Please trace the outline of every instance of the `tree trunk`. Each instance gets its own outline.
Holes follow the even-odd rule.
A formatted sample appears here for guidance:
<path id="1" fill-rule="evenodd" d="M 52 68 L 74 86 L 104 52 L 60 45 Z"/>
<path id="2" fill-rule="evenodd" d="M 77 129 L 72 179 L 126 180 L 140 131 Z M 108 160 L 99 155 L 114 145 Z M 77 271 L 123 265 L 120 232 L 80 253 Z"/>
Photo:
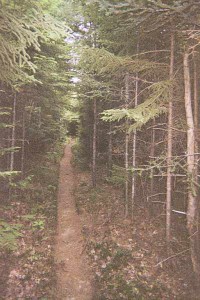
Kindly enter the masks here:
<path id="1" fill-rule="evenodd" d="M 195 159 L 195 181 L 197 184 L 198 187 L 199 185 L 199 176 L 198 178 L 199 170 L 198 163 L 199 155 L 196 153 L 199 153 L 198 133 L 199 127 L 199 99 L 198 95 L 199 91 L 198 84 L 198 68 L 197 61 L 195 53 L 193 56 L 193 60 L 194 64 L 193 63 L 194 69 L 194 118 L 195 138 L 195 154 L 196 152 Z M 199 254 L 200 248 L 200 234 L 199 221 L 200 213 L 199 208 L 200 210 L 198 198 L 197 201 L 197 250 Z M 198 258 L 199 260 L 200 262 L 200 253 Z"/>
<path id="2" fill-rule="evenodd" d="M 16 91 L 14 94 L 13 104 L 13 108 L 12 123 L 11 140 L 11 147 L 10 164 L 10 171 L 11 173 L 14 169 L 14 154 L 15 140 L 16 124 L 16 104 L 17 100 Z M 11 191 L 12 193 L 11 185 L 12 179 L 9 179 L 10 186 L 9 187 L 9 202 L 11 199 Z"/>
<path id="3" fill-rule="evenodd" d="M 131 217 L 133 221 L 133 215 L 135 200 L 135 174 L 134 169 L 136 166 L 136 146 L 137 136 L 137 132 L 136 129 L 133 133 L 133 149 L 132 153 L 133 157 L 132 158 L 132 169 L 133 167 L 132 182 L 131 199 Z M 135 87 L 135 101 L 134 106 L 135 108 L 138 104 L 138 92 L 139 84 L 138 77 L 138 73 L 136 74 Z"/>
<path id="4" fill-rule="evenodd" d="M 112 124 L 110 123 L 109 133 L 108 148 L 108 176 L 111 176 L 112 170 Z"/>
<path id="5" fill-rule="evenodd" d="M 150 190 L 150 196 L 148 204 L 148 207 L 150 215 L 153 215 L 152 199 L 152 195 L 154 194 L 154 170 L 152 167 L 151 173 Z M 155 119 L 153 119 L 152 126 L 153 126 L 152 131 L 151 143 L 150 152 L 150 160 L 153 161 L 155 156 L 155 127 L 154 129 L 155 125 Z"/>
<path id="6" fill-rule="evenodd" d="M 198 74 L 197 61 L 194 54 L 193 60 L 194 58 L 194 120 L 195 132 L 197 132 L 199 127 L 199 105 L 198 100 L 199 102 L 198 91 L 199 93 L 198 86 Z M 197 142 L 195 147 L 197 148 L 196 151 L 197 153 L 198 151 L 198 144 Z"/>
<path id="7" fill-rule="evenodd" d="M 173 133 L 172 131 L 173 123 L 173 88 L 172 86 L 170 93 L 170 98 L 168 110 L 168 135 L 167 142 L 168 140 L 167 149 L 167 186 L 166 207 L 166 240 L 168 245 L 169 245 L 171 238 L 171 200 L 172 194 L 171 196 L 172 190 L 172 178 L 171 174 L 172 156 Z M 170 72 L 169 76 L 171 81 L 173 80 L 174 68 L 174 46 L 175 42 L 174 37 L 174 33 L 172 33 L 171 36 L 171 44 L 170 65 Z"/>
<path id="8" fill-rule="evenodd" d="M 196 171 L 195 160 L 195 133 L 193 113 L 192 108 L 191 85 L 190 73 L 189 58 L 189 54 L 187 51 L 184 55 L 183 66 L 184 64 L 184 74 L 185 96 L 185 106 L 187 126 L 187 172 L 189 188 L 188 189 L 188 200 L 187 219 L 187 223 L 188 231 L 190 236 L 191 258 L 195 275 L 198 282 L 200 282 L 200 264 L 198 244 L 198 230 L 197 232 L 198 224 L 197 226 L 198 218 L 198 209 L 197 202 L 196 187 L 194 183 Z"/>
<path id="9" fill-rule="evenodd" d="M 129 186 L 129 173 L 128 169 L 129 165 L 129 138 L 128 127 L 129 123 L 128 119 L 126 119 L 126 123 L 125 142 L 125 170 L 126 174 L 125 187 L 125 218 L 129 217 L 128 216 L 129 210 L 129 190 L 128 192 Z M 130 74 L 126 73 L 125 78 L 125 108 L 128 108 L 129 98 L 130 100 L 129 89 L 129 75 Z"/>
<path id="10" fill-rule="evenodd" d="M 26 136 L 25 127 L 25 110 L 23 113 L 22 128 L 22 141 L 21 156 L 21 175 L 23 179 L 24 176 L 24 168 L 25 152 L 25 134 Z"/>
<path id="11" fill-rule="evenodd" d="M 194 118 L 195 136 L 195 153 L 199 153 L 198 132 L 199 128 L 199 103 L 198 91 L 199 93 L 198 84 L 198 74 L 197 61 L 194 54 L 193 58 L 194 64 Z M 195 157 L 195 163 L 197 167 L 196 170 L 196 182 L 198 183 L 199 179 L 198 181 L 198 160 L 199 156 L 197 154 Z"/>
<path id="12" fill-rule="evenodd" d="M 14 155 L 15 139 L 16 123 L 16 102 L 17 100 L 16 93 L 14 94 L 13 107 L 13 112 L 12 123 L 11 140 L 11 148 L 12 148 L 11 152 L 10 163 L 10 171 L 13 171 L 14 169 Z"/>
<path id="13" fill-rule="evenodd" d="M 95 98 L 93 105 L 93 119 L 94 117 L 93 126 L 93 148 L 92 165 L 92 186 L 95 187 L 96 187 L 96 164 L 97 148 L 97 102 Z"/>

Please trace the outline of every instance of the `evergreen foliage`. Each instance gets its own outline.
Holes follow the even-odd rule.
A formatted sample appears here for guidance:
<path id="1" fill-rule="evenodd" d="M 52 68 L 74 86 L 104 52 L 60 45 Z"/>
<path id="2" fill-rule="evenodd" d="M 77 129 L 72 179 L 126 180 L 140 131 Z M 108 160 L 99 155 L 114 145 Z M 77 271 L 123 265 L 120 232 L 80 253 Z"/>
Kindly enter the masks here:
<path id="1" fill-rule="evenodd" d="M 165 193 L 171 193 L 171 208 L 166 213 L 172 215 L 173 210 L 187 215 L 188 221 L 193 216 L 193 226 L 190 221 L 188 227 L 194 228 L 189 232 L 197 232 L 197 199 L 197 194 L 194 187 L 199 185 L 199 179 L 197 175 L 199 167 L 198 151 L 199 109 L 198 88 L 199 72 L 195 69 L 199 62 L 199 3 L 195 0 L 167 1 L 163 0 L 157 1 L 151 0 L 129 1 L 89 0 L 80 2 L 84 10 L 83 17 L 84 30 L 77 30 L 82 38 L 82 46 L 80 51 L 79 74 L 81 81 L 78 86 L 78 92 L 80 103 L 79 145 L 80 155 L 86 157 L 94 177 L 94 163 L 96 159 L 100 171 L 102 162 L 109 167 L 110 182 L 124 181 L 125 198 L 131 194 L 133 199 L 125 200 L 125 210 L 133 217 L 134 206 L 143 205 L 148 208 L 151 213 L 161 212 L 154 203 L 164 203 L 169 208 Z M 199 280 L 200 271 L 195 271 L 196 265 L 200 266 L 196 242 L 191 242 L 193 267 Z M 188 60 L 184 66 L 187 79 L 183 78 L 183 54 Z M 187 141 L 196 134 L 195 139 L 196 147 Z M 168 225 L 175 229 L 175 217 L 171 216 L 172 224 Z M 192 103 L 184 105 L 184 98 L 189 97 Z M 184 201 L 180 201 L 181 197 L 176 190 L 181 190 L 184 196 Z M 172 154 L 169 155 L 170 133 L 171 131 L 171 140 Z M 190 146 L 196 149 L 196 154 L 192 153 Z M 125 173 L 125 177 L 121 178 L 120 171 Z M 171 108 L 172 122 L 169 122 Z M 174 36 L 175 44 L 171 43 Z M 147 199 L 153 199 L 150 204 Z M 189 164 L 190 171 L 186 171 Z M 192 121 L 194 115 L 196 122 Z M 194 158 L 195 163 L 190 163 Z M 141 190 L 143 194 L 141 201 Z"/>
<path id="2" fill-rule="evenodd" d="M 71 51 L 72 47 L 68 42 L 70 30 L 64 18 L 61 9 L 65 7 L 64 1 L 37 1 L 18 0 L 14 1 L 0 1 L 1 8 L 0 13 L 0 63 L 1 67 L 0 82 L 0 188 L 0 206 L 2 210 L 0 224 L 0 254 L 10 258 L 5 262 L 15 261 L 15 268 L 23 266 L 22 259 L 26 265 L 26 272 L 39 273 L 40 266 L 44 278 L 37 282 L 31 277 L 31 291 L 34 295 L 28 293 L 24 289 L 24 298 L 45 297 L 51 300 L 54 285 L 49 283 L 54 277 L 47 272 L 53 267 L 51 249 L 49 245 L 54 230 L 56 217 L 56 201 L 58 178 L 58 165 L 63 149 L 69 124 L 78 122 L 75 109 L 73 118 L 68 118 L 72 108 L 71 101 L 74 87 L 71 80 L 74 75 L 71 64 Z M 13 251 L 20 252 L 22 241 L 26 248 L 26 254 L 22 253 L 22 258 L 14 255 Z M 47 252 L 41 254 L 41 249 L 37 249 L 37 241 L 39 241 L 38 245 L 46 243 Z M 15 211 L 16 223 L 10 219 Z M 31 257 L 29 253 L 31 248 L 34 252 Z M 33 271 L 33 262 L 38 271 Z M 25 280 L 25 285 L 29 281 L 28 276 Z M 14 297 L 20 297 L 17 291 Z M 22 223 L 18 222 L 20 216 Z M 22 215 L 26 212 L 24 219 Z"/>
<path id="3" fill-rule="evenodd" d="M 5 204 L 20 196 L 28 201 L 43 201 L 43 188 L 40 182 L 36 184 L 35 177 L 45 178 L 48 183 L 46 194 L 50 197 L 55 188 L 48 162 L 55 161 L 60 157 L 61 146 L 66 140 L 66 135 L 77 136 L 77 142 L 73 147 L 74 157 L 72 161 L 83 168 L 91 168 L 93 187 L 95 187 L 102 167 L 109 169 L 105 181 L 120 187 L 125 196 L 125 216 L 133 219 L 135 207 L 146 207 L 150 213 L 158 217 L 163 214 L 163 209 L 170 218 L 170 230 L 176 235 L 176 219 L 171 217 L 172 212 L 186 215 L 189 235 L 191 254 L 193 267 L 196 277 L 200 282 L 199 235 L 199 209 L 198 205 L 199 169 L 199 89 L 200 9 L 198 0 L 159 1 L 151 0 L 124 1 L 116 0 L 86 0 L 54 1 L 46 0 L 36 1 L 18 0 L 8 1 L 0 0 L 0 118 L 0 186 L 2 190 L 0 201 Z M 11 224 L 5 220 L 0 221 L 1 248 L 11 251 L 15 250 L 20 232 L 20 224 Z M 44 230 L 45 220 L 33 219 L 33 230 Z M 128 283 L 126 297 L 137 296 L 137 288 Z M 33 166 L 32 162 L 43 161 L 41 157 L 45 158 L 48 163 L 43 166 Z M 167 241 L 169 254 L 173 247 L 173 237 Z M 109 286 L 111 296 L 117 297 L 117 293 Z M 124 278 L 119 277 L 120 289 L 124 284 Z M 181 224 L 181 233 L 186 229 L 184 220 Z M 171 194 L 170 206 L 165 194 Z M 158 202 L 163 208 L 157 209 Z M 37 187 L 34 192 L 34 183 Z"/>

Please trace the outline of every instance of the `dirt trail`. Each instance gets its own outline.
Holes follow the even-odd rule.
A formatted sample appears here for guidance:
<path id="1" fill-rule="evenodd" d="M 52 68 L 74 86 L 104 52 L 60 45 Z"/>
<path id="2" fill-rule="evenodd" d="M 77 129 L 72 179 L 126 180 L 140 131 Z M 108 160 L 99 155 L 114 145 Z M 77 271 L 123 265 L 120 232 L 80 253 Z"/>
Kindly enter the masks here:
<path id="1" fill-rule="evenodd" d="M 72 167 L 70 162 L 71 160 L 71 145 L 66 145 L 64 156 L 61 161 L 60 170 L 60 176 L 58 198 L 58 221 L 57 236 L 55 256 L 57 269 L 57 283 L 56 300 L 91 300 L 92 298 L 91 276 L 88 263 L 84 251 L 83 240 L 81 230 L 81 226 L 79 217 L 76 211 L 72 191 L 73 193 L 74 184 L 75 180 Z"/>

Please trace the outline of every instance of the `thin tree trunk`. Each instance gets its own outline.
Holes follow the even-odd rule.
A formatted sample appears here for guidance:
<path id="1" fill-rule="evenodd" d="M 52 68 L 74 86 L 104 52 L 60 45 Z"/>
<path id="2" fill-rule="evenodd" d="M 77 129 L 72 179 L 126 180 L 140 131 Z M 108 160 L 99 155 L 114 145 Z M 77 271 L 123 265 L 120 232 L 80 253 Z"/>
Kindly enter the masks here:
<path id="1" fill-rule="evenodd" d="M 108 149 L 108 176 L 111 176 L 112 170 L 112 125 L 110 122 L 109 134 Z"/>
<path id="2" fill-rule="evenodd" d="M 151 217 L 153 214 L 152 200 L 152 196 L 154 193 L 154 170 L 152 167 L 150 176 L 150 196 L 148 200 L 148 210 Z M 152 129 L 151 138 L 150 155 L 150 161 L 153 161 L 155 156 L 155 128 L 154 128 L 156 123 L 155 118 L 154 118 L 152 122 Z M 157 58 L 157 47 L 155 43 L 155 52 L 154 57 L 155 55 L 155 62 Z"/>
<path id="3" fill-rule="evenodd" d="M 194 56 L 194 87 L 194 118 L 195 132 L 197 132 L 199 127 L 199 105 L 198 100 L 199 102 L 198 91 L 199 93 L 198 86 L 198 75 L 197 62 L 195 58 L 195 54 Z M 197 147 L 196 151 L 198 154 L 198 143 L 196 143 L 196 149 Z"/>
<path id="4" fill-rule="evenodd" d="M 188 200 L 187 219 L 187 223 L 188 231 L 190 236 L 191 258 L 195 275 L 196 275 L 196 280 L 200 283 L 200 262 L 198 250 L 198 233 L 197 229 L 198 227 L 197 223 L 198 219 L 198 208 L 197 203 L 196 188 L 194 183 L 196 171 L 195 168 L 195 133 L 193 113 L 192 108 L 191 85 L 190 71 L 189 60 L 189 54 L 187 51 L 184 55 L 183 66 L 184 64 L 184 74 L 185 96 L 185 106 L 187 126 L 187 173 L 189 186 L 188 193 Z"/>
<path id="5" fill-rule="evenodd" d="M 39 128 L 41 128 L 42 122 L 42 111 L 40 106 L 39 111 Z"/>
<path id="6" fill-rule="evenodd" d="M 172 130 L 173 126 L 173 88 L 172 86 L 170 94 L 170 98 L 168 110 L 168 139 L 167 150 L 167 186 L 166 207 L 166 239 L 168 246 L 171 239 L 171 204 L 172 198 L 171 200 L 172 194 L 172 181 L 171 170 L 172 160 L 173 134 Z M 175 44 L 174 33 L 172 33 L 171 36 L 171 44 L 170 65 L 170 78 L 171 82 L 173 80 L 174 68 L 174 48 Z"/>
<path id="7" fill-rule="evenodd" d="M 25 110 L 23 113 L 22 129 L 22 142 L 21 157 L 21 173 L 23 179 L 24 176 L 24 168 L 25 152 L 25 134 L 26 136 L 25 127 Z"/>
<path id="8" fill-rule="evenodd" d="M 136 129 L 133 133 L 133 149 L 132 156 L 133 154 L 132 161 L 132 169 L 133 167 L 132 182 L 131 199 L 131 217 L 133 221 L 133 216 L 135 200 L 135 174 L 134 169 L 136 166 L 136 146 L 137 136 L 137 132 Z M 134 106 L 135 108 L 138 104 L 138 92 L 139 84 L 138 77 L 138 73 L 136 74 L 135 85 L 135 101 Z"/>
<path id="9" fill-rule="evenodd" d="M 194 64 L 194 118 L 195 136 L 195 153 L 199 153 L 198 135 L 199 125 L 199 99 L 198 94 L 199 90 L 198 85 L 198 74 L 197 61 L 194 54 L 193 58 Z M 198 183 L 198 155 L 196 155 L 195 158 L 195 163 L 197 167 L 196 168 L 196 180 Z"/>
<path id="10" fill-rule="evenodd" d="M 10 171 L 11 173 L 14 169 L 14 154 L 15 140 L 16 124 L 16 109 L 17 99 L 16 92 L 14 93 L 13 106 L 13 110 L 12 123 L 11 140 L 11 147 L 10 164 Z M 10 183 L 9 190 L 9 202 L 11 199 L 11 184 L 12 180 L 10 178 L 9 181 L 9 185 Z"/>
<path id="11" fill-rule="evenodd" d="M 13 107 L 13 115 L 12 124 L 11 141 L 11 145 L 12 151 L 11 149 L 10 165 L 10 171 L 13 171 L 14 169 L 14 155 L 15 139 L 16 123 L 16 102 L 17 100 L 16 93 L 14 94 Z"/>
<path id="12" fill-rule="evenodd" d="M 93 119 L 94 117 L 93 126 L 93 149 L 92 166 L 92 186 L 95 187 L 96 187 L 96 165 L 97 149 L 97 102 L 95 98 L 93 105 Z"/>
<path id="13" fill-rule="evenodd" d="M 7 140 L 6 147 L 9 148 L 11 147 L 11 142 L 12 132 L 9 127 L 7 130 Z M 6 170 L 9 170 L 10 172 L 10 163 L 11 159 L 11 155 L 8 151 L 7 156 L 7 163 Z"/>
<path id="14" fill-rule="evenodd" d="M 154 129 L 155 124 L 155 120 L 154 118 L 152 124 L 153 124 L 152 133 L 151 142 L 150 155 L 152 161 L 154 156 L 155 158 L 155 127 Z M 154 169 L 152 169 L 151 172 L 150 190 L 150 194 L 151 197 L 154 194 Z M 152 197 L 151 198 L 150 196 L 149 201 L 148 206 L 150 215 L 154 214 L 153 213 L 152 207 L 152 203 L 151 201 Z"/>
<path id="15" fill-rule="evenodd" d="M 129 210 L 129 190 L 128 192 L 129 186 L 129 173 L 128 169 L 129 165 L 129 137 L 128 128 L 129 122 L 126 118 L 126 124 L 125 141 L 125 170 L 126 174 L 125 189 L 125 218 L 129 217 L 128 216 Z M 125 108 L 128 108 L 129 98 L 130 100 L 129 89 L 129 76 L 128 72 L 125 76 Z"/>
<path id="16" fill-rule="evenodd" d="M 199 99 L 198 95 L 199 91 L 198 84 L 198 68 L 197 61 L 195 53 L 193 56 L 193 60 L 194 64 L 193 63 L 194 69 L 194 119 L 195 139 L 195 153 L 199 153 L 198 133 L 199 127 Z M 199 205 L 199 201 L 197 199 L 197 242 L 196 240 L 197 246 L 196 245 L 198 254 L 200 251 L 200 234 L 199 221 L 200 213 L 199 209 L 200 209 Z M 198 178 L 199 170 L 198 163 L 199 155 L 196 154 L 195 157 L 195 181 L 197 184 L 198 186 L 199 182 L 199 176 Z M 198 257 L 200 264 L 200 253 Z"/>

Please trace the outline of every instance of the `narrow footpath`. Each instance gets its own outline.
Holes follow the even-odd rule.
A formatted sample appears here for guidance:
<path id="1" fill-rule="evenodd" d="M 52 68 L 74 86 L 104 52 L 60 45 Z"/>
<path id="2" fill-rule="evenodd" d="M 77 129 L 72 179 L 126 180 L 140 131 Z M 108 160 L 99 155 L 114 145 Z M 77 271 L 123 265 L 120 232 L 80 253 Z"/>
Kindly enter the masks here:
<path id="1" fill-rule="evenodd" d="M 73 191 L 75 180 L 73 170 L 71 164 L 71 146 L 67 145 L 65 149 L 64 157 L 62 158 L 60 166 L 60 176 L 58 198 L 58 222 L 56 243 L 55 256 L 57 271 L 57 281 L 56 300 L 92 300 L 92 287 L 90 269 L 84 251 L 80 220 L 77 214 L 73 197 Z"/>

